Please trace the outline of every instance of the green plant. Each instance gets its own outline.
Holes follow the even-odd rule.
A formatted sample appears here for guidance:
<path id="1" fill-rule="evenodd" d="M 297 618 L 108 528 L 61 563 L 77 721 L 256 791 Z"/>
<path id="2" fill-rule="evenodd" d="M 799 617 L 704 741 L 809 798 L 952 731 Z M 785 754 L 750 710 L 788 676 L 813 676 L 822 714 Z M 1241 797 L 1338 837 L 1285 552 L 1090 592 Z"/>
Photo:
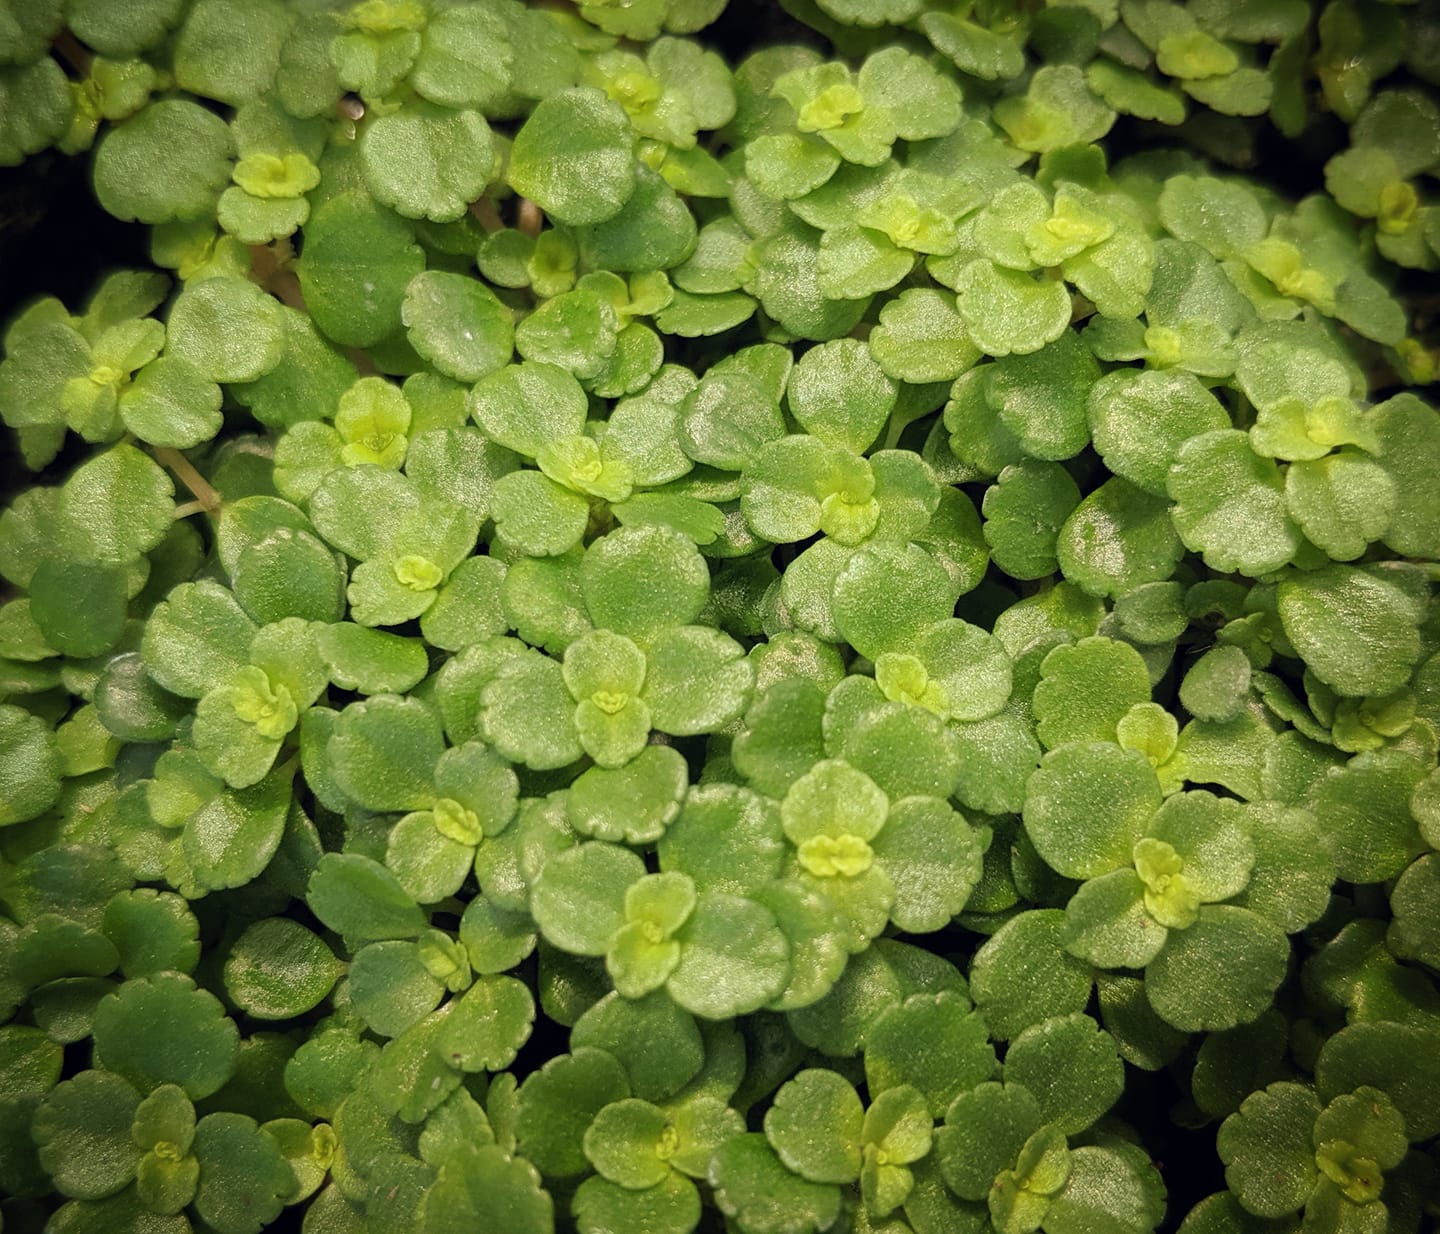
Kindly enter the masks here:
<path id="1" fill-rule="evenodd" d="M 154 270 L 109 273 L 82 307 L 48 297 L 15 308 L 0 361 L 0 412 L 33 478 L 0 513 L 0 1204 L 7 1231 L 581 1234 L 1149 1234 L 1408 1234 L 1440 1220 L 1440 608 L 1440 418 L 1418 391 L 1437 376 L 1430 276 L 1440 267 L 1440 26 L 1434 5 L 1302 0 L 787 0 L 779 7 L 717 0 L 0 0 L 0 164 L 88 152 L 98 206 L 146 229 Z"/>

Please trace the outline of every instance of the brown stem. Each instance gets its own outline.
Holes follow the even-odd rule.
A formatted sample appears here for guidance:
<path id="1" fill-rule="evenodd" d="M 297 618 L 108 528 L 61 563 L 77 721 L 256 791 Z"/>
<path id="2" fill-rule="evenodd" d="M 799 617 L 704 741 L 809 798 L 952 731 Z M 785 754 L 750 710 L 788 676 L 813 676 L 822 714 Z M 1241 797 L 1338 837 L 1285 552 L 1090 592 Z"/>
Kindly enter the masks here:
<path id="1" fill-rule="evenodd" d="M 493 201 L 489 198 L 483 196 L 470 204 L 469 209 L 471 214 L 487 233 L 493 233 L 504 229 L 505 225 L 498 212 Z"/>
<path id="2" fill-rule="evenodd" d="M 543 225 L 543 214 L 537 204 L 528 199 L 521 199 L 518 210 L 517 227 L 523 233 L 533 238 L 539 235 Z"/>
<path id="3" fill-rule="evenodd" d="M 307 309 L 298 278 L 293 270 L 294 248 L 287 238 L 264 245 L 250 245 L 252 275 L 255 281 L 281 301 L 291 307 L 303 311 Z"/>
<path id="4" fill-rule="evenodd" d="M 222 503 L 221 495 L 175 447 L 154 447 L 153 452 L 156 459 L 171 470 L 192 494 L 199 507 L 212 517 L 218 513 Z"/>
<path id="5" fill-rule="evenodd" d="M 89 77 L 93 65 L 94 55 L 67 29 L 63 29 L 52 42 L 52 49 L 71 69 L 76 77 L 83 79 Z"/>
<path id="6" fill-rule="evenodd" d="M 379 376 L 379 370 L 373 361 L 363 349 L 357 347 L 347 349 L 345 353 L 361 376 Z"/>

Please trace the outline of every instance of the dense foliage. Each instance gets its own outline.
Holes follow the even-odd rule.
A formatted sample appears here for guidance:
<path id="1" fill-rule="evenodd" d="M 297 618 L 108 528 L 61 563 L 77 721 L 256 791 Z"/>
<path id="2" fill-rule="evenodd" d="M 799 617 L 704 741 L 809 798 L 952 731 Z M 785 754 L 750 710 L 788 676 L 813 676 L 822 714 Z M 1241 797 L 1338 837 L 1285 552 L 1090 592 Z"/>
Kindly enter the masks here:
<path id="1" fill-rule="evenodd" d="M 0 164 L 87 152 L 100 207 L 145 229 L 154 268 L 109 273 L 86 302 L 24 304 L 4 333 L 0 412 L 34 477 L 15 485 L 0 521 L 0 1210 L 6 1234 L 248 1234 L 299 1227 L 312 1234 L 982 1234 L 1412 1234 L 1440 1218 L 1440 573 L 1440 416 L 1413 390 L 1436 377 L 1432 274 L 1440 267 L 1440 11 L 1368 0 L 936 0 L 556 0 L 0 0 Z"/>

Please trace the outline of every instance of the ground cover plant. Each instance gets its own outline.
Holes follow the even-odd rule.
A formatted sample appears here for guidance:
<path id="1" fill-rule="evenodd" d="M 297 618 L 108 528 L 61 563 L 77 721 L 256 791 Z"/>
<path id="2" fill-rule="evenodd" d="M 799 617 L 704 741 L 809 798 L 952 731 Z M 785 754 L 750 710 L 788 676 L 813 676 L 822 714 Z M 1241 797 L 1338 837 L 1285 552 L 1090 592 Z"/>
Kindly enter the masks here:
<path id="1" fill-rule="evenodd" d="M 0 531 L 0 1207 L 4 1230 L 68 1234 L 551 1234 L 1149 1234 L 1409 1234 L 1440 1220 L 1440 609 L 1440 419 L 1423 394 L 1437 373 L 1440 10 L 1365 0 L 975 0 L 579 0 L 0 0 L 0 165 L 74 165 L 149 257 L 108 273 L 76 235 L 90 288 L 18 304 L 2 338 L 0 408 L 14 453 Z"/>

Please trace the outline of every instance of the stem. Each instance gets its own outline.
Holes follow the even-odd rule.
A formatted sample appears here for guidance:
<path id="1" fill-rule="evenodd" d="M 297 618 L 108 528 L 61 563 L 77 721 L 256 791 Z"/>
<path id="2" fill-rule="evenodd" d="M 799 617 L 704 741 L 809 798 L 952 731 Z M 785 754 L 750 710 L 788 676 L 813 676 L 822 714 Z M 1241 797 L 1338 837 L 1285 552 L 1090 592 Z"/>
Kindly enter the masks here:
<path id="1" fill-rule="evenodd" d="M 528 199 L 521 199 L 518 210 L 517 227 L 521 232 L 533 238 L 539 235 L 543 225 L 543 215 L 537 204 Z"/>
<path id="2" fill-rule="evenodd" d="M 157 460 L 170 469 L 192 494 L 199 507 L 212 517 L 218 513 L 222 503 L 221 496 L 181 453 L 173 447 L 154 447 L 153 452 Z"/>
<path id="3" fill-rule="evenodd" d="M 293 269 L 294 247 L 287 238 L 264 245 L 249 245 L 253 277 L 262 287 L 288 306 L 303 311 L 308 311 L 298 279 Z"/>
<path id="4" fill-rule="evenodd" d="M 52 49 L 72 70 L 77 77 L 84 79 L 89 77 L 93 65 L 94 55 L 67 29 L 63 29 L 52 42 Z"/>
<path id="5" fill-rule="evenodd" d="M 504 229 L 505 225 L 498 212 L 494 203 L 490 198 L 483 196 L 470 204 L 469 211 L 487 233 L 493 233 Z"/>
<path id="6" fill-rule="evenodd" d="M 178 521 L 205 510 L 204 506 L 197 500 L 175 506 L 173 513 L 173 520 Z"/>
<path id="7" fill-rule="evenodd" d="M 356 369 L 360 376 L 374 376 L 379 375 L 379 371 L 375 364 L 365 351 L 360 348 L 347 348 L 345 353 Z"/>

